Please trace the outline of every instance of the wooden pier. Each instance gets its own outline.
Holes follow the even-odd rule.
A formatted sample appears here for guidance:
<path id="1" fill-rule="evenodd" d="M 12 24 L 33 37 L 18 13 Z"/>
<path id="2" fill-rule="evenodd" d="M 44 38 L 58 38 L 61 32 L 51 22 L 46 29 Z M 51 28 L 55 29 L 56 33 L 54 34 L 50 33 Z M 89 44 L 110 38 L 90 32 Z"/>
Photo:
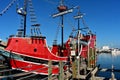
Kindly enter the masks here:
<path id="1" fill-rule="evenodd" d="M 60 76 L 61 75 L 53 75 L 45 76 L 43 77 L 42 75 L 31 73 L 33 72 L 24 72 L 14 69 L 5 69 L 0 71 L 0 79 L 11 80 L 15 80 L 13 79 L 18 80 L 22 80 L 31 79 L 46 80 L 82 80 L 80 79 L 84 80 L 117 80 L 115 79 L 116 78 L 112 79 L 112 75 L 111 78 L 108 78 L 96 76 L 96 74 L 98 71 L 107 72 L 105 71 L 110 71 L 111 73 L 112 69 L 100 69 L 97 65 L 96 67 L 89 71 L 87 74 L 83 75 L 76 75 L 76 78 L 73 78 L 73 75 L 75 74 L 68 72 L 70 71 L 62 72 L 66 74 L 62 74 L 61 78 L 62 77 L 61 79 Z M 120 70 L 118 70 L 114 69 L 115 72 L 120 72 Z M 17 73 L 12 73 L 15 72 Z"/>
<path id="2" fill-rule="evenodd" d="M 39 74 L 33 74 L 35 73 L 33 72 L 37 70 L 32 71 L 26 72 L 21 71 L 22 68 L 23 68 L 25 67 L 20 68 L 16 69 L 10 69 L 9 66 L 8 66 L 4 64 L 4 60 L 2 61 L 1 59 L 0 64 L 0 79 L 11 80 L 15 79 L 16 80 L 22 80 L 31 79 L 46 80 L 82 80 L 80 79 L 85 80 L 116 80 L 115 77 L 114 72 L 120 72 L 120 70 L 116 69 L 115 70 L 113 66 L 112 69 L 102 68 L 100 68 L 100 65 L 95 66 L 91 67 L 90 65 L 90 67 L 86 66 L 87 67 L 81 66 L 79 66 L 79 71 L 78 68 L 78 60 L 76 59 L 72 59 L 72 61 L 71 65 L 68 65 L 67 63 L 67 66 L 65 62 L 64 64 L 61 60 L 59 63 L 59 66 L 60 70 L 59 75 L 52 75 L 52 61 L 49 61 L 48 64 L 49 69 L 48 70 L 49 75 L 48 76 L 44 76 Z M 100 77 L 96 75 L 98 71 L 105 72 L 111 72 L 111 78 Z M 67 68 L 68 69 L 63 69 L 63 66 L 66 66 Z M 70 58 L 74 58 L 76 57 L 72 57 Z"/>
<path id="3" fill-rule="evenodd" d="M 96 65 L 96 61 L 95 62 L 94 60 L 97 60 L 95 55 L 96 55 L 95 50 L 90 48 L 89 51 L 90 51 L 88 57 L 89 57 L 87 61 L 89 62 L 85 62 L 85 60 L 77 57 L 76 55 L 71 55 L 70 57 L 70 61 L 69 61 L 65 63 L 64 64 L 61 60 L 58 65 L 59 67 L 59 75 L 53 75 L 52 72 L 52 61 L 49 61 L 48 64 L 48 74 L 49 74 L 48 76 L 44 76 L 39 74 L 35 74 L 33 73 L 37 70 L 32 71 L 26 72 L 21 71 L 22 69 L 23 68 L 11 69 L 10 68 L 8 65 L 4 64 L 4 61 L 6 60 L 0 60 L 0 79 L 11 80 L 21 80 L 32 79 L 36 80 L 34 79 L 41 80 L 116 80 L 115 77 L 114 72 L 120 72 L 120 70 L 116 69 L 115 70 L 113 66 L 112 69 L 107 69 L 103 68 L 105 69 L 100 68 L 100 65 Z M 102 77 L 96 75 L 98 71 L 105 72 L 111 72 L 111 76 L 110 78 Z M 93 61 L 91 64 L 91 56 L 94 59 Z M 68 67 L 65 69 L 63 69 L 63 67 Z M 0 56 L 2 56 L 1 54 Z M 40 69 L 36 69 L 38 70 Z"/>

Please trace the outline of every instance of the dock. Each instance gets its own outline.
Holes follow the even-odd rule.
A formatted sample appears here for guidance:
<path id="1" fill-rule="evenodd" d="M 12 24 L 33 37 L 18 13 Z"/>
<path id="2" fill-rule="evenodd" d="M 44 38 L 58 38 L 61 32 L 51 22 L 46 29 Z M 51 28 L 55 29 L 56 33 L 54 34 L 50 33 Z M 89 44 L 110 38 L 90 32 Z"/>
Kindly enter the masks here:
<path id="1" fill-rule="evenodd" d="M 70 61 L 69 61 L 65 63 L 64 63 L 61 61 L 59 61 L 59 73 L 58 75 L 54 75 L 52 74 L 52 70 L 51 65 L 52 67 L 52 61 L 48 61 L 48 76 L 46 75 L 37 74 L 33 73 L 37 70 L 30 71 L 28 72 L 21 71 L 23 67 L 14 69 L 11 69 L 8 65 L 4 64 L 4 59 L 2 60 L 0 60 L 0 79 L 11 80 L 21 80 L 32 79 L 36 80 L 34 79 L 41 80 L 116 80 L 114 73 L 115 72 L 120 72 L 120 70 L 116 69 L 115 70 L 113 66 L 112 65 L 112 69 L 102 68 L 100 68 L 100 65 L 96 65 L 96 63 L 92 64 L 91 65 L 89 61 L 87 65 L 86 64 L 85 62 L 80 60 L 80 63 L 77 57 L 72 56 L 70 57 L 75 59 L 71 59 L 71 63 L 72 64 L 68 64 Z M 111 72 L 111 77 L 109 78 L 98 76 L 97 77 L 97 72 Z M 68 67 L 65 69 L 63 69 L 63 65 L 64 66 Z M 79 62 L 79 67 L 78 65 Z M 2 56 L 1 54 L 0 56 Z M 38 70 L 40 69 L 36 69 Z"/>
<path id="2" fill-rule="evenodd" d="M 19 69 L 8 69 L 7 66 L 3 65 L 0 65 L 0 79 L 3 80 L 1 79 L 10 80 L 15 80 L 13 79 L 18 80 L 23 80 L 30 79 L 45 80 L 82 80 L 80 79 L 85 80 L 116 80 L 114 76 L 112 76 L 113 75 L 115 74 L 112 72 L 120 72 L 120 70 L 116 69 L 98 68 L 101 66 L 99 65 L 94 68 L 89 68 L 87 69 L 87 73 L 85 74 L 81 74 L 79 75 L 75 72 L 71 72 L 68 70 L 64 71 L 63 69 L 61 73 L 58 74 L 60 75 L 51 75 L 45 76 L 38 74 L 34 74 L 33 71 L 28 72 L 24 72 Z M 96 76 L 96 75 L 98 71 L 105 72 L 111 72 L 111 76 L 111 78 L 108 78 Z M 61 75 L 62 77 L 62 78 L 60 77 Z M 49 73 L 51 73 L 50 71 Z M 74 75 L 75 74 L 77 75 Z"/>

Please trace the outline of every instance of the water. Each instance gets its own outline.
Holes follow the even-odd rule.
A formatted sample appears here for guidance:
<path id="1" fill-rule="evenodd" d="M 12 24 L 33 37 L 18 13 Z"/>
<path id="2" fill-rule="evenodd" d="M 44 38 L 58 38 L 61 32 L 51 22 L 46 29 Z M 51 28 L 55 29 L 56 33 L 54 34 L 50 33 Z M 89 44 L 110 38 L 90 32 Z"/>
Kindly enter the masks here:
<path id="1" fill-rule="evenodd" d="M 116 55 L 111 55 L 111 53 L 100 53 L 102 54 L 98 54 L 97 59 L 97 64 L 100 64 L 100 68 L 105 68 L 112 69 L 112 64 L 114 67 L 114 69 L 119 69 L 120 71 L 120 54 Z M 110 71 L 104 72 L 99 71 L 97 74 L 97 75 L 102 77 L 111 78 L 111 72 Z M 115 76 L 116 79 L 117 77 L 117 80 L 120 80 L 120 72 L 114 72 Z"/>

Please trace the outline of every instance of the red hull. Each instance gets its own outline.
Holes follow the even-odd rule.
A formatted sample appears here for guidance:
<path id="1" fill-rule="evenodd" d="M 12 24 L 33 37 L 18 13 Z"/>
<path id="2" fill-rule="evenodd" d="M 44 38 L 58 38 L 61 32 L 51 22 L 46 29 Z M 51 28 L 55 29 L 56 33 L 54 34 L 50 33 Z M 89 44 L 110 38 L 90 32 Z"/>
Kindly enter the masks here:
<path id="1" fill-rule="evenodd" d="M 42 38 L 22 38 L 16 37 L 18 38 L 11 38 L 8 40 L 8 44 L 6 50 L 11 52 L 15 52 L 17 54 L 26 56 L 40 59 L 47 60 L 57 61 L 62 60 L 64 62 L 68 61 L 67 60 L 67 57 L 61 57 L 57 56 L 52 53 L 51 52 L 48 48 L 46 42 L 46 40 Z"/>
<path id="2" fill-rule="evenodd" d="M 35 63 L 30 62 L 26 61 L 22 61 L 14 59 L 15 60 L 11 59 L 11 64 L 12 68 L 18 68 L 26 72 L 29 72 L 39 74 L 48 75 L 48 65 L 45 64 Z M 59 71 L 59 70 L 58 66 L 53 66 L 52 68 L 51 66 L 52 72 L 53 75 L 58 75 Z"/>
<path id="3" fill-rule="evenodd" d="M 61 61 L 65 62 L 67 61 L 67 57 L 61 57 L 57 56 L 52 53 L 51 53 L 46 44 L 46 40 L 43 38 L 26 38 L 12 37 L 14 38 L 10 38 L 8 41 L 8 44 L 6 49 L 5 50 L 10 52 L 19 57 L 20 55 L 20 58 L 25 57 L 29 59 L 25 60 L 20 60 L 16 58 L 17 59 L 12 58 L 14 59 L 11 59 L 11 64 L 12 68 L 19 68 L 27 66 L 29 66 L 31 67 L 23 68 L 21 70 L 29 72 L 30 71 L 34 73 L 48 75 L 48 60 L 49 61 L 51 60 L 53 62 L 57 62 Z M 53 74 L 57 75 L 59 72 L 59 68 L 57 64 L 57 66 L 53 65 L 52 66 L 52 74 Z M 42 63 L 40 62 L 41 60 L 47 62 L 47 63 L 46 65 L 43 61 Z M 31 63 L 31 59 L 33 60 L 33 63 L 32 61 Z M 39 62 L 34 62 L 35 61 L 37 61 Z M 34 60 L 35 59 L 37 60 Z"/>

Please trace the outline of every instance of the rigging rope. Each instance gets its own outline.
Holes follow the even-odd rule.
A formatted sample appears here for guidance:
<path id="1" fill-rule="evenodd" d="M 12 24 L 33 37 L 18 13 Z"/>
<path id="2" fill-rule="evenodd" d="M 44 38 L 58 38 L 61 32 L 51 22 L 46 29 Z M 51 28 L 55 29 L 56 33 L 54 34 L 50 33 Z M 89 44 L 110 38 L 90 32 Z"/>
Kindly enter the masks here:
<path id="1" fill-rule="evenodd" d="M 55 38 L 53 44 L 57 44 L 57 40 L 60 29 L 60 25 L 61 27 L 60 22 L 57 28 Z"/>
<path id="2" fill-rule="evenodd" d="M 85 22 L 86 21 L 82 18 L 81 17 L 82 21 L 82 22 L 85 27 L 85 28 L 89 30 L 89 28 Z"/>
<path id="3" fill-rule="evenodd" d="M 29 6 L 30 18 L 31 23 L 33 23 L 31 26 L 31 35 L 37 36 L 41 36 L 40 27 L 39 29 L 40 24 L 37 23 L 37 18 L 35 14 L 34 8 L 33 7 L 32 0 L 28 0 L 29 2 Z"/>
<path id="4" fill-rule="evenodd" d="M 43 0 L 45 1 L 52 4 L 59 4 L 54 2 L 55 1 L 49 0 Z"/>
<path id="5" fill-rule="evenodd" d="M 72 32 L 69 34 L 72 36 L 75 30 L 75 25 L 72 24 L 72 20 L 71 22 L 70 19 L 67 19 L 68 25 L 70 25 L 72 29 Z"/>
<path id="6" fill-rule="evenodd" d="M 52 42 L 54 43 L 52 44 L 57 44 L 57 40 L 60 30 L 61 25 L 60 21 L 57 22 L 52 20 L 52 24 L 56 24 L 57 26 L 57 28 L 55 32 L 55 36 Z M 60 20 L 60 19 L 59 18 L 59 20 Z"/>
<path id="7" fill-rule="evenodd" d="M 11 0 L 13 1 L 9 3 L 7 7 L 3 10 L 2 11 L 0 14 L 1 17 L 13 4 L 18 0 Z"/>

